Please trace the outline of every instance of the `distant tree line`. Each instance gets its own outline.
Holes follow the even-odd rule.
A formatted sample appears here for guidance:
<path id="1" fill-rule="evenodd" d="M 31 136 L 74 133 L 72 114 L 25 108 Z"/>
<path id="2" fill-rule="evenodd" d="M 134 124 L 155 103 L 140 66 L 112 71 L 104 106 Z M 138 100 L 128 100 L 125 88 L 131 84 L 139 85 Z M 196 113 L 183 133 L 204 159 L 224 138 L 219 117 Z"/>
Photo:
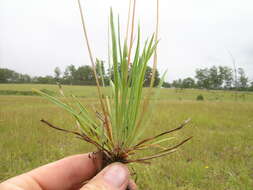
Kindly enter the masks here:
<path id="1" fill-rule="evenodd" d="M 253 81 L 250 82 L 243 68 L 238 68 L 235 74 L 235 72 L 232 68 L 225 66 L 213 66 L 209 68 L 197 69 L 195 72 L 195 78 L 187 77 L 188 78 L 174 80 L 172 83 L 164 83 L 165 87 L 184 88 L 189 88 L 208 89 L 219 90 L 217 89 L 234 90 L 249 90 L 253 91 Z"/>
<path id="2" fill-rule="evenodd" d="M 220 89 L 231 90 L 248 90 L 253 91 L 253 81 L 250 82 L 243 68 L 238 68 L 236 72 L 229 67 L 225 66 L 213 66 L 209 68 L 196 69 L 194 78 L 190 77 L 175 80 L 170 83 L 165 81 L 162 87 L 167 88 L 171 87 L 184 89 L 185 88 L 212 89 L 216 90 Z M 0 83 L 29 83 L 50 84 L 54 84 L 58 82 L 62 84 L 73 85 L 95 85 L 96 83 L 92 67 L 87 65 L 76 67 L 73 65 L 68 65 L 63 72 L 58 66 L 54 70 L 54 76 L 46 76 L 32 77 L 25 74 L 21 74 L 11 70 L 7 69 L 0 69 Z M 110 78 L 113 78 L 113 70 L 105 69 L 103 61 L 96 60 L 96 71 L 100 82 L 106 84 L 104 85 L 109 85 Z M 145 76 L 144 86 L 149 86 L 152 76 L 152 68 L 148 66 Z M 157 69 L 156 71 L 154 85 L 157 86 L 160 80 L 160 75 Z M 120 73 L 120 67 L 119 70 Z"/>
<path id="3" fill-rule="evenodd" d="M 58 82 L 62 84 L 73 85 L 96 85 L 96 81 L 94 75 L 92 67 L 88 65 L 77 67 L 73 65 L 68 65 L 63 72 L 57 66 L 54 70 L 54 76 L 49 76 L 51 75 L 45 76 L 33 77 L 26 75 L 21 74 L 9 69 L 0 69 L 0 83 L 28 83 L 51 84 L 55 84 Z M 96 71 L 101 84 L 109 85 L 110 78 L 113 78 L 113 70 L 107 70 L 106 72 L 103 61 L 97 60 L 96 65 Z M 147 86 L 150 84 L 152 76 L 152 68 L 148 67 L 145 74 L 145 80 L 143 86 Z M 160 80 L 158 69 L 155 73 L 155 78 L 154 85 L 157 86 Z M 119 70 L 120 72 L 120 67 Z"/>
<path id="4" fill-rule="evenodd" d="M 21 74 L 9 69 L 4 68 L 0 68 L 0 83 L 28 83 L 32 82 L 32 78 L 29 75 L 25 74 Z"/>

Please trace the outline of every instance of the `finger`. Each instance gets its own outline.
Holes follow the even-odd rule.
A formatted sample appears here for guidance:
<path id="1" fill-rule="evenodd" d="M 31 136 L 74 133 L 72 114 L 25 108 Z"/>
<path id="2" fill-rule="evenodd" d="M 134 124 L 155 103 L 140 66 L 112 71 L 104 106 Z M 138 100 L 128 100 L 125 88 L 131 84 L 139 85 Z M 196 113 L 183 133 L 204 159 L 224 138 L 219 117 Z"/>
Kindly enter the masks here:
<path id="1" fill-rule="evenodd" d="M 81 190 L 124 190 L 126 189 L 129 182 L 129 177 L 130 175 L 128 170 L 126 166 L 122 164 L 118 163 L 116 163 L 108 166 L 104 169 L 87 184 L 80 189 Z"/>
<path id="2" fill-rule="evenodd" d="M 99 167 L 98 163 L 100 162 L 99 157 L 95 163 L 94 160 L 90 158 L 88 154 L 83 154 L 81 155 L 77 155 L 68 157 L 63 159 L 46 165 L 33 170 L 25 174 L 18 176 L 7 181 L 10 184 L 14 184 L 20 187 L 26 185 L 24 189 L 28 189 L 37 190 L 39 186 L 40 189 L 49 190 L 67 190 L 79 188 L 83 182 L 92 178 L 97 172 L 98 167 Z M 32 188 L 28 187 L 31 183 Z M 29 181 L 29 183 L 26 182 Z"/>
<path id="3" fill-rule="evenodd" d="M 98 167 L 96 163 L 94 163 L 94 160 L 90 158 L 88 154 L 84 154 L 86 155 L 78 155 L 69 157 L 36 169 L 28 173 L 28 175 L 32 176 L 43 188 L 43 189 L 50 190 L 67 189 L 65 190 L 71 189 L 75 187 L 81 186 L 82 182 L 87 180 L 91 178 L 96 174 Z"/>

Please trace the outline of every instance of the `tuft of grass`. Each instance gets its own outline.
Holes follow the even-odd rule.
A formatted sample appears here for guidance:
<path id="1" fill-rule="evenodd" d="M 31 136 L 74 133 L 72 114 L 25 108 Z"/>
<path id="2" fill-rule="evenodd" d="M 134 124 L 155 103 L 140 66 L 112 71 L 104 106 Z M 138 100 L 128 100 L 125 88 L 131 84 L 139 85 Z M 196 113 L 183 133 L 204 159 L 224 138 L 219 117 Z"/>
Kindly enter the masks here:
<path id="1" fill-rule="evenodd" d="M 99 79 L 99 61 L 95 62 L 92 52 L 84 19 L 84 15 L 81 6 L 80 0 L 78 0 L 79 7 L 83 29 L 85 40 L 97 85 L 98 99 L 100 103 L 100 109 L 95 108 L 93 112 L 89 111 L 80 101 L 77 97 L 73 96 L 70 102 L 64 94 L 60 85 L 60 93 L 64 99 L 59 98 L 38 90 L 34 90 L 38 93 L 65 110 L 73 116 L 75 120 L 77 131 L 68 130 L 58 127 L 43 119 L 41 121 L 54 129 L 73 134 L 79 138 L 95 146 L 98 152 L 102 154 L 104 163 L 103 167 L 113 162 L 132 163 L 149 163 L 149 160 L 168 155 L 176 151 L 178 147 L 191 139 L 191 137 L 171 146 L 167 146 L 171 139 L 167 135 L 183 128 L 190 121 L 187 120 L 178 127 L 147 138 L 141 138 L 144 131 L 148 128 L 147 115 L 150 108 L 150 99 L 155 97 L 153 89 L 155 72 L 157 65 L 157 57 L 156 50 L 158 42 L 158 18 L 159 8 L 157 0 L 157 20 L 156 31 L 151 38 L 146 40 L 144 46 L 141 48 L 141 30 L 139 25 L 136 44 L 134 44 L 133 36 L 134 36 L 136 0 L 133 0 L 132 12 L 128 18 L 127 34 L 122 44 L 121 39 L 120 25 L 118 19 L 118 27 L 115 26 L 113 12 L 111 8 L 110 13 L 111 53 L 112 61 L 111 75 L 110 85 L 107 89 L 108 94 L 104 93 L 103 79 Z M 143 96 L 144 87 L 143 86 L 148 63 L 154 55 L 153 69 L 150 86 L 146 97 Z M 138 156 L 140 151 L 154 149 L 154 151 L 141 158 Z M 161 79 L 158 88 L 162 86 L 165 77 L 165 73 Z M 128 40 L 128 29 L 130 32 L 130 37 Z M 131 19 L 131 27 L 128 26 Z"/>
<path id="2" fill-rule="evenodd" d="M 204 100 L 204 96 L 201 94 L 199 94 L 196 98 L 197 101 L 203 101 Z"/>

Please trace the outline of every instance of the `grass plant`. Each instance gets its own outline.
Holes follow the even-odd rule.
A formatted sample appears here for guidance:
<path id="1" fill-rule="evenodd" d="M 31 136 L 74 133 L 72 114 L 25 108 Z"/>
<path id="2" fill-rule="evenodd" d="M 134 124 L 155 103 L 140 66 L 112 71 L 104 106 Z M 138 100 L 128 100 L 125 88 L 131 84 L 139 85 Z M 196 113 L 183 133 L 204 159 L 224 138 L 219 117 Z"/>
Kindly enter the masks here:
<path id="1" fill-rule="evenodd" d="M 129 8 L 132 12 L 128 17 L 126 35 L 122 44 L 121 39 L 121 34 L 119 20 L 118 21 L 118 26 L 115 25 L 113 11 L 110 9 L 110 23 L 112 62 L 110 86 L 107 89 L 107 93 L 105 93 L 104 79 L 97 76 L 103 76 L 98 73 L 101 69 L 98 69 L 91 49 L 80 0 L 78 0 L 84 35 L 97 85 L 98 98 L 100 103 L 100 109 L 96 108 L 92 112 L 83 105 L 78 98 L 72 95 L 70 100 L 65 96 L 61 87 L 60 92 L 62 98 L 56 97 L 42 91 L 36 90 L 39 94 L 45 97 L 52 102 L 69 112 L 75 119 L 75 125 L 78 130 L 69 130 L 58 127 L 43 119 L 40 121 L 55 129 L 76 135 L 79 138 L 95 146 L 97 150 L 103 157 L 103 167 L 113 162 L 132 163 L 150 163 L 149 161 L 156 158 L 165 156 L 174 152 L 183 144 L 192 138 L 191 137 L 168 147 L 168 143 L 174 138 L 166 136 L 183 128 L 190 120 L 186 120 L 178 128 L 167 130 L 159 134 L 146 138 L 142 138 L 143 132 L 149 128 L 148 117 L 151 117 L 150 99 L 155 98 L 154 85 L 154 78 L 157 65 L 157 56 L 156 51 L 158 43 L 158 18 L 159 8 L 157 0 L 157 19 L 156 32 L 147 40 L 142 48 L 141 43 L 141 30 L 139 25 L 138 28 L 136 45 L 133 40 L 135 23 L 135 14 L 136 0 L 130 1 Z M 147 66 L 153 56 L 154 59 L 152 76 L 150 86 L 145 96 L 143 96 L 144 85 L 144 78 Z M 154 150 L 145 156 L 140 156 L 140 152 L 144 150 L 150 150 Z M 161 78 L 158 88 L 161 88 L 165 75 Z M 131 37 L 128 39 L 129 33 Z M 129 24 L 131 21 L 131 28 Z"/>

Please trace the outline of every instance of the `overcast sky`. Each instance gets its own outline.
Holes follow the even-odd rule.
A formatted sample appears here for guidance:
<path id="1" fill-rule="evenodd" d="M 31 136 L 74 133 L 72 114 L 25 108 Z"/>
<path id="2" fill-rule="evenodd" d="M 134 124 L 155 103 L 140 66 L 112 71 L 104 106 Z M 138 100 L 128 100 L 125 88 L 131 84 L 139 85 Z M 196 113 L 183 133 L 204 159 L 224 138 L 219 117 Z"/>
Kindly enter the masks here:
<path id="1" fill-rule="evenodd" d="M 235 58 L 237 63 L 237 67 L 243 67 L 251 80 L 253 77 L 253 0 L 160 0 L 161 9 L 160 18 L 160 32 L 159 37 L 161 40 L 158 47 L 158 67 L 160 71 L 168 69 L 168 80 L 173 80 L 182 77 L 193 76 L 196 68 L 208 67 L 214 65 L 223 65 L 232 66 L 232 62 L 227 50 L 231 52 Z M 0 67 L 12 69 L 18 72 L 30 74 L 31 76 L 53 74 L 54 67 L 58 66 L 63 70 L 67 65 L 74 64 L 76 67 L 84 64 L 90 64 L 86 48 L 84 44 L 83 36 L 78 9 L 77 0 L 0 0 Z M 112 6 L 115 13 L 120 13 L 121 23 L 123 31 L 126 24 L 126 19 L 128 7 L 128 0 L 82 0 L 92 48 L 95 56 L 103 60 L 107 60 L 107 32 L 109 7 Z M 139 20 L 141 24 L 141 29 L 145 39 L 155 31 L 155 0 L 137 0 L 137 21 Z"/>

